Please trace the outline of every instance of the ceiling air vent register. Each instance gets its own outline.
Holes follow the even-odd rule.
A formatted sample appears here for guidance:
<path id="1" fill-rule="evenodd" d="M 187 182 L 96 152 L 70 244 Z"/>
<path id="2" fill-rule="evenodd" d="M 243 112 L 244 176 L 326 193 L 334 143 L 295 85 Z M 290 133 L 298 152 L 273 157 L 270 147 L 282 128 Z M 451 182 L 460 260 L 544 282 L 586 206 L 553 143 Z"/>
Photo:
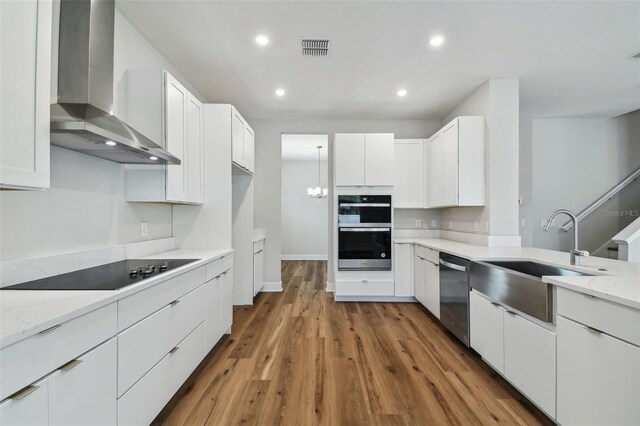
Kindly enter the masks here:
<path id="1" fill-rule="evenodd" d="M 321 39 L 322 38 L 311 39 L 313 38 L 305 38 L 301 40 L 302 54 L 303 56 L 324 57 L 328 56 L 330 43 L 330 40 L 325 38 Z"/>

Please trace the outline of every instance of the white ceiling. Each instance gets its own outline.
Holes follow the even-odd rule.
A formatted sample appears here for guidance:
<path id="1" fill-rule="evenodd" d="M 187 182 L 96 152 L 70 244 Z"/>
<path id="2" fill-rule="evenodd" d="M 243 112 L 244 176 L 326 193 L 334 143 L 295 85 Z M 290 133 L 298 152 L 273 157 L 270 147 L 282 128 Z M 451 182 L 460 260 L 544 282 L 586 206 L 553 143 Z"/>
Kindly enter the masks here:
<path id="1" fill-rule="evenodd" d="M 247 117 L 254 119 L 309 119 L 332 118 L 355 119 L 440 119 L 473 90 L 491 77 L 519 77 L 521 82 L 521 117 L 611 117 L 640 108 L 640 59 L 631 58 L 640 51 L 640 1 L 578 2 L 519 2 L 327 1 L 274 2 L 270 1 L 158 1 L 120 0 L 117 7 L 141 32 L 211 102 L 231 102 Z M 301 57 L 300 46 L 301 37 L 327 37 L 331 39 L 331 50 L 328 58 Z M 440 49 L 429 47 L 428 38 L 437 32 L 447 37 Z M 272 41 L 267 47 L 258 47 L 254 41 L 256 33 L 267 33 Z M 273 95 L 277 87 L 286 88 L 287 95 L 279 99 Z M 401 86 L 408 90 L 407 98 L 398 98 L 395 93 Z"/>
<path id="2" fill-rule="evenodd" d="M 282 160 L 318 160 L 318 150 L 317 146 L 322 146 L 320 153 L 321 160 L 327 160 L 328 156 L 327 153 L 328 139 L 327 135 L 293 134 L 282 134 Z"/>

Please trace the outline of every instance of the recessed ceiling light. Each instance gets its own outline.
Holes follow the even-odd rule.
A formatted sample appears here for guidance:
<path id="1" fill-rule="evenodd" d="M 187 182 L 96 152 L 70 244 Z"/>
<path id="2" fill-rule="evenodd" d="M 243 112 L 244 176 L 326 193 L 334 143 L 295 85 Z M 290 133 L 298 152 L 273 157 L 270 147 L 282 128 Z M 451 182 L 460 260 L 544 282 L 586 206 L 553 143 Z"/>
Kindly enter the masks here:
<path id="1" fill-rule="evenodd" d="M 275 90 L 275 95 L 279 97 L 281 97 L 285 95 L 286 93 L 284 89 L 280 88 L 279 88 Z"/>
<path id="2" fill-rule="evenodd" d="M 263 34 L 258 34 L 255 38 L 256 43 L 261 46 L 265 46 L 269 44 L 269 39 L 267 35 Z"/>
<path id="3" fill-rule="evenodd" d="M 442 45 L 444 41 L 444 37 L 440 35 L 435 35 L 437 36 L 433 36 L 429 41 L 430 45 L 436 47 L 438 47 Z"/>
<path id="4" fill-rule="evenodd" d="M 111 146 L 115 146 L 116 144 L 116 142 L 109 140 L 105 142 L 105 144 Z"/>
<path id="5" fill-rule="evenodd" d="M 397 96 L 400 97 L 405 97 L 407 94 L 408 93 L 406 89 L 399 89 L 397 92 Z"/>
<path id="6" fill-rule="evenodd" d="M 159 160 L 158 159 L 158 157 L 154 156 L 150 156 L 149 159 L 153 161 Z"/>

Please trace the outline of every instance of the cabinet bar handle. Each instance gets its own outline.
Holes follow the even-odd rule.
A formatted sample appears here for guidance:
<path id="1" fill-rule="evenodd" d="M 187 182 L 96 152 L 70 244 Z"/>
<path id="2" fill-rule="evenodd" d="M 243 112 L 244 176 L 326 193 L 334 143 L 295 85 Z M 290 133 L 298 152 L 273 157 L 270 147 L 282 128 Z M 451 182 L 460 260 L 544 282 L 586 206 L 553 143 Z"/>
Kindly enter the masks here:
<path id="1" fill-rule="evenodd" d="M 180 304 L 180 300 L 178 299 L 175 300 L 169 303 L 171 304 L 168 305 L 174 306 L 178 304 L 179 302 Z"/>
<path id="2" fill-rule="evenodd" d="M 601 335 L 603 332 L 595 328 L 585 325 L 584 324 L 584 328 L 589 331 L 595 334 Z"/>
<path id="3" fill-rule="evenodd" d="M 59 368 L 62 371 L 68 371 L 72 369 L 81 363 L 82 363 L 82 360 L 78 359 L 75 359 L 65 364 Z"/>
<path id="4" fill-rule="evenodd" d="M 177 346 L 173 348 L 169 353 L 169 354 L 173 354 L 181 347 Z"/>
<path id="5" fill-rule="evenodd" d="M 58 328 L 61 327 L 62 324 L 58 324 L 44 330 L 38 333 L 41 334 L 46 334 L 53 331 Z"/>
<path id="6" fill-rule="evenodd" d="M 513 316 L 514 316 L 518 315 L 514 312 L 509 310 L 506 310 L 504 311 Z"/>
<path id="7" fill-rule="evenodd" d="M 20 400 L 24 398 L 38 389 L 39 389 L 39 386 L 33 385 L 29 385 L 10 396 L 9 399 L 16 400 Z"/>

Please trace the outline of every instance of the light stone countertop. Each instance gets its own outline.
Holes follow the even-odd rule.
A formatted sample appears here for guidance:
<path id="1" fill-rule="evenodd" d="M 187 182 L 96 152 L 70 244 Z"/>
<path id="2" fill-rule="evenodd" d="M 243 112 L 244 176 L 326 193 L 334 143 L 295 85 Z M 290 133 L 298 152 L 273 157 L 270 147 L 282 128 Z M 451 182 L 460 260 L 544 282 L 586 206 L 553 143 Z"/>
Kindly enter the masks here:
<path id="1" fill-rule="evenodd" d="M 141 257 L 145 259 L 188 259 L 193 258 L 199 260 L 118 290 L 82 291 L 0 290 L 0 348 L 10 345 L 55 325 L 65 322 L 118 300 L 149 288 L 183 273 L 202 266 L 210 262 L 233 252 L 231 249 L 211 250 L 174 250 Z"/>
<path id="2" fill-rule="evenodd" d="M 473 245 L 439 238 L 408 238 L 394 238 L 394 243 L 407 243 L 416 244 L 461 257 L 474 261 L 489 260 L 529 260 L 561 267 L 594 275 L 592 276 L 544 276 L 542 281 L 561 287 L 587 294 L 640 310 L 640 264 L 597 257 L 589 257 L 583 258 L 581 266 L 570 265 L 570 258 L 568 253 L 544 249 L 525 247 L 490 247 Z"/>

